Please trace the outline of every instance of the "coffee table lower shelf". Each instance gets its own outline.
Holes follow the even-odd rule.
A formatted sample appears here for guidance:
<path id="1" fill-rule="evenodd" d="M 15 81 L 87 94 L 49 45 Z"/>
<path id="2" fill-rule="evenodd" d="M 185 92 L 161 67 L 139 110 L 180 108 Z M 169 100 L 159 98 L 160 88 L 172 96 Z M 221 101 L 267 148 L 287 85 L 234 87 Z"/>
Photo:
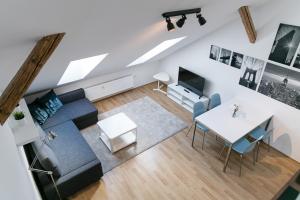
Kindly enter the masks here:
<path id="1" fill-rule="evenodd" d="M 101 141 L 102 140 L 112 153 L 114 153 L 120 150 L 121 149 L 126 147 L 134 143 L 136 143 L 137 139 L 137 137 L 136 130 L 132 131 L 131 131 L 113 139 L 109 139 L 104 132 L 101 132 L 100 137 Z"/>

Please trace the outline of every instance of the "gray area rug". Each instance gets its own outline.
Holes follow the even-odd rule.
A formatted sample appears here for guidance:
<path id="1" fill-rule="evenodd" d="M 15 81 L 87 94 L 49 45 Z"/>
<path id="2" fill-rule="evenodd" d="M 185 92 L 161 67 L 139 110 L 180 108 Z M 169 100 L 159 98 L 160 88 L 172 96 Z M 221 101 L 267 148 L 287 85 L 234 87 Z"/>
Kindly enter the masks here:
<path id="1" fill-rule="evenodd" d="M 169 112 L 149 97 L 144 97 L 99 115 L 98 117 L 100 120 L 121 112 L 123 112 L 138 125 L 137 133 L 138 135 L 136 144 L 133 144 L 113 154 L 109 150 L 99 137 L 100 130 L 97 125 L 88 128 L 81 131 L 84 137 L 91 147 L 101 162 L 102 164 L 104 174 L 117 166 L 155 145 L 172 136 L 187 127 L 185 122 L 173 114 Z"/>

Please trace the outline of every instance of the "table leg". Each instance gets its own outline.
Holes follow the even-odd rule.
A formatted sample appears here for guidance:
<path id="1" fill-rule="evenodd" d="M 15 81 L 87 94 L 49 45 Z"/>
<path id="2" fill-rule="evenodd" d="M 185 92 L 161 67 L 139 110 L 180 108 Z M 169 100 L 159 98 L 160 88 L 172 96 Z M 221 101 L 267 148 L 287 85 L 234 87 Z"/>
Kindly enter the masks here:
<path id="1" fill-rule="evenodd" d="M 226 172 L 227 164 L 228 166 L 229 159 L 231 152 L 232 148 L 232 144 L 230 144 L 227 154 L 226 159 L 224 165 L 223 172 Z"/>
<path id="2" fill-rule="evenodd" d="M 164 94 L 166 94 L 166 92 L 162 90 L 162 87 L 165 85 L 161 85 L 159 79 L 157 82 L 157 88 L 155 88 L 152 90 L 160 92 Z"/>

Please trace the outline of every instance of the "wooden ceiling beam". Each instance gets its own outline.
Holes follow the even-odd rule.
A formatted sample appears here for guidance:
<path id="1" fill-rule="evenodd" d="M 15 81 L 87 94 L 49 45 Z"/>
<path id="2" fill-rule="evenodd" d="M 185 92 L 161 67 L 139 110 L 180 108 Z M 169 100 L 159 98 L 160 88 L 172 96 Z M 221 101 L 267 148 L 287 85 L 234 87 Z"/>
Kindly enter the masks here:
<path id="1" fill-rule="evenodd" d="M 241 17 L 243 23 L 248 36 L 249 40 L 251 43 L 255 43 L 257 36 L 256 30 L 250 13 L 249 8 L 248 6 L 243 6 L 239 8 L 239 13 Z"/>
<path id="2" fill-rule="evenodd" d="M 42 38 L 38 41 L 33 49 L 27 58 L 13 78 L 8 85 L 2 94 L 0 98 L 0 123 L 3 125 L 18 103 L 23 96 L 46 62 L 52 54 L 66 33 L 58 33 L 56 34 L 49 35 Z"/>

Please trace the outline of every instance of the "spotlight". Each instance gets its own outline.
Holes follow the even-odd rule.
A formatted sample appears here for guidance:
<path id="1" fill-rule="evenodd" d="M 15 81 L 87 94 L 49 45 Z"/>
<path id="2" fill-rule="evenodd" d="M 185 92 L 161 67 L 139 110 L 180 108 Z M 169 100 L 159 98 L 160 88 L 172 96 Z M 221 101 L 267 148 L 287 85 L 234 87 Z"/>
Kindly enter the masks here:
<path id="1" fill-rule="evenodd" d="M 184 24 L 186 19 L 187 19 L 185 14 L 181 16 L 183 17 L 179 19 L 176 23 L 179 28 L 181 28 Z"/>
<path id="2" fill-rule="evenodd" d="M 199 23 L 201 26 L 205 24 L 206 23 L 206 19 L 200 14 L 198 15 L 197 16 Z"/>
<path id="3" fill-rule="evenodd" d="M 170 17 L 166 18 L 167 26 L 168 31 L 173 31 L 171 30 L 175 29 L 175 27 L 173 23 L 172 23 L 170 18 L 168 18 Z"/>
<path id="4" fill-rule="evenodd" d="M 201 26 L 207 23 L 204 17 L 200 14 L 201 10 L 201 8 L 193 8 L 195 9 L 180 10 L 176 11 L 166 12 L 162 14 L 162 17 L 164 17 L 167 23 L 167 27 L 168 31 L 171 31 L 175 29 L 175 27 L 173 23 L 171 22 L 171 18 L 174 17 L 181 16 L 181 17 L 176 23 L 179 28 L 182 28 L 184 24 L 186 19 L 187 19 L 186 15 L 192 14 L 196 14 L 196 16 L 198 19 L 199 23 Z"/>

